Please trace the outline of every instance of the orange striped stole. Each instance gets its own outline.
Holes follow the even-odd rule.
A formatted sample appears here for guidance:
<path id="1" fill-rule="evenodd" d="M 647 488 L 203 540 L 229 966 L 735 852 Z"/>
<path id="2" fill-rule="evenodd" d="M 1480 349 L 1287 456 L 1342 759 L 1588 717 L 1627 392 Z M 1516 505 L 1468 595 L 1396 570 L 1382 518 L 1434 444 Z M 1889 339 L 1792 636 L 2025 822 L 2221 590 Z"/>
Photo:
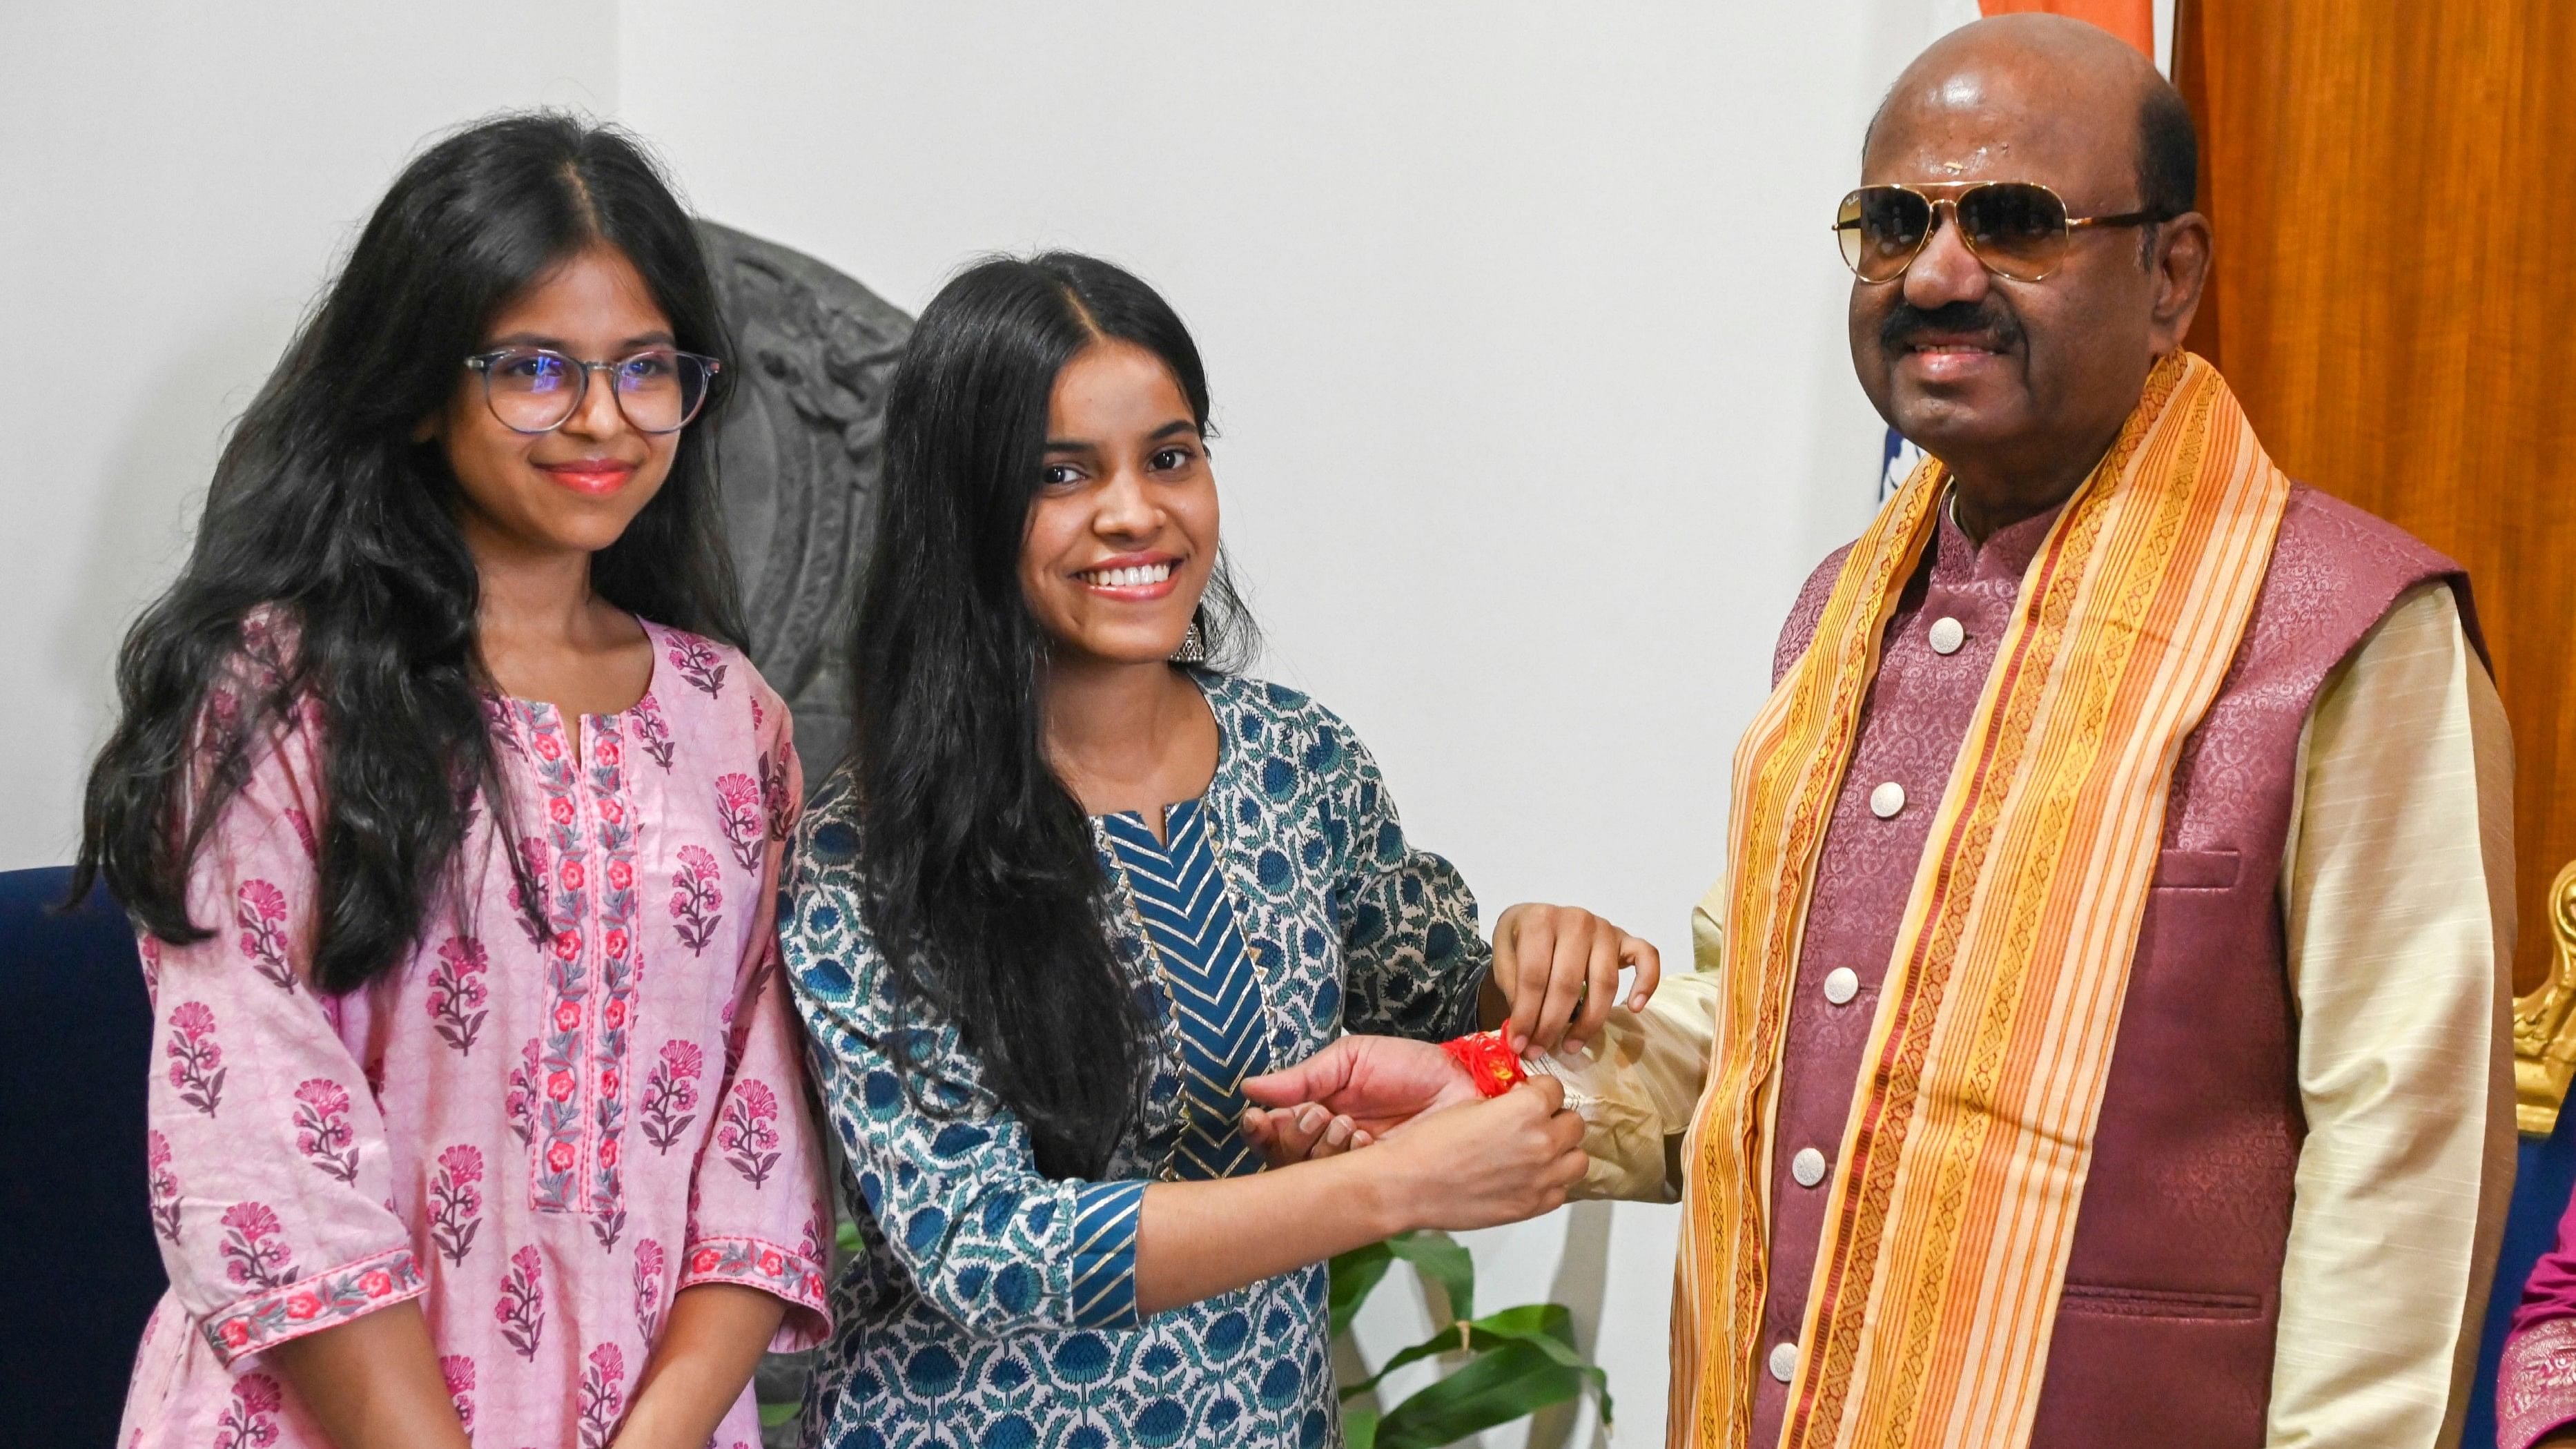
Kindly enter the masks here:
<path id="1" fill-rule="evenodd" d="M 2265 575 L 2288 490 L 2216 369 L 2186 352 L 2160 362 L 2116 444 L 2064 508 L 2034 559 L 1935 817 L 1892 953 L 1835 1168 L 1780 1449 L 1963 1449 L 2026 1444 L 2036 1405 L 2133 951 L 2158 851 L 2172 768 L 2227 672 Z M 1751 1397 L 1761 1355 L 1776 1072 L 1817 861 L 1891 614 L 1929 539 L 1948 476 L 1927 461 L 1847 556 L 1810 645 L 1746 732 L 1734 759 L 1724 977 L 1709 1081 L 1687 1141 L 1683 1248 L 1676 1296 L 1672 1444 L 1751 1449 Z"/>

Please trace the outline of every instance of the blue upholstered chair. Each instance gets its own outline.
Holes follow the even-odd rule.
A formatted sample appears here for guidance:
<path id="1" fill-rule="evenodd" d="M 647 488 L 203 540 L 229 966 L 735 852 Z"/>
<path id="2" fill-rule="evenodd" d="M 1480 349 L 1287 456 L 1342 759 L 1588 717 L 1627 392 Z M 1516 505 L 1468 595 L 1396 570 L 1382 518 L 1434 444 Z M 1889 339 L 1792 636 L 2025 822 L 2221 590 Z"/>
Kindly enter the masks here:
<path id="1" fill-rule="evenodd" d="M 0 871 L 0 1225 L 0 1442 L 57 1449 L 111 1449 L 142 1324 L 165 1287 L 145 1191 L 145 1099 L 152 1020 L 132 936 L 123 915 L 102 891 L 67 916 L 50 910 L 67 889 L 67 870 Z"/>

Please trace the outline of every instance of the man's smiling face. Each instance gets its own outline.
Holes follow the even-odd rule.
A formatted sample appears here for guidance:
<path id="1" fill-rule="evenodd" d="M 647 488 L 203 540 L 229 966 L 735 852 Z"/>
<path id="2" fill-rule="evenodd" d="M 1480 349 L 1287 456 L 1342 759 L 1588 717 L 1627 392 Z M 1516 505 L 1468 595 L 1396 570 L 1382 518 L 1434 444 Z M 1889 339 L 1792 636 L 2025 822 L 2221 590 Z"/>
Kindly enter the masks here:
<path id="1" fill-rule="evenodd" d="M 2014 474 L 2062 469 L 2075 452 L 2097 457 L 2134 406 L 2155 356 L 2156 272 L 2141 264 L 2141 233 L 2126 227 L 2077 230 L 2062 261 L 2040 282 L 2018 282 L 1993 274 L 1962 242 L 1947 209 L 1902 278 L 1881 283 L 1854 282 L 1849 309 L 1850 342 L 1858 377 L 1879 412 L 1901 433 L 1960 472 Z M 1963 36 L 1956 45 L 1936 45 L 1900 80 L 1873 126 L 1864 159 L 1863 184 L 1902 183 L 1944 198 L 1969 181 L 2028 181 L 2050 186 L 2078 218 L 2140 209 L 2139 93 L 2115 71 Z"/>

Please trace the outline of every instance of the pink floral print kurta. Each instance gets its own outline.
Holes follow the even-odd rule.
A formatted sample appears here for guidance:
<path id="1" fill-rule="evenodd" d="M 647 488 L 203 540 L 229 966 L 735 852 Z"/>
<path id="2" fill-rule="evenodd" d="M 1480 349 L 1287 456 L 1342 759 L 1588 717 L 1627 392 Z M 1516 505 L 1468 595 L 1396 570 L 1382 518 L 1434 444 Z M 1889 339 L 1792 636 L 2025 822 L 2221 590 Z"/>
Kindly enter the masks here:
<path id="1" fill-rule="evenodd" d="M 648 693 L 621 715 L 583 717 L 576 735 L 549 704 L 494 699 L 490 712 L 511 794 L 506 813 L 476 808 L 461 908 L 437 910 L 406 965 L 356 993 L 328 998 L 310 985 L 320 760 L 309 715 L 268 743 L 196 863 L 191 918 L 219 933 L 191 946 L 142 941 L 156 1009 L 147 1188 L 172 1286 L 145 1329 L 121 1438 L 127 1449 L 288 1449 L 329 1444 L 263 1350 L 409 1298 L 421 1301 L 458 1414 L 482 1449 L 606 1445 L 644 1368 L 674 1293 L 699 1282 L 749 1284 L 792 1304 L 775 1347 L 806 1348 L 826 1337 L 824 1178 L 771 919 L 780 855 L 802 789 L 785 708 L 738 652 L 650 625 L 657 663 Z M 747 1391 L 713 1442 L 756 1446 L 757 1412 Z M 506 850 L 544 885 L 542 930 L 522 910 Z"/>

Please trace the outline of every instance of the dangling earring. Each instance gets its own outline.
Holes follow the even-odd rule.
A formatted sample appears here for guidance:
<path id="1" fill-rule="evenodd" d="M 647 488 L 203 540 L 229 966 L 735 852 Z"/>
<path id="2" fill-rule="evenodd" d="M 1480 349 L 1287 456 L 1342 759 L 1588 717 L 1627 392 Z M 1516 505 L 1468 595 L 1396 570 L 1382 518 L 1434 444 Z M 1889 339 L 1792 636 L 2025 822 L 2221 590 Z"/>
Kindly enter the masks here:
<path id="1" fill-rule="evenodd" d="M 1178 648 L 1168 656 L 1170 662 L 1179 665 L 1196 665 L 1204 663 L 1208 656 L 1203 621 L 1203 609 L 1194 612 L 1189 628 Z"/>

